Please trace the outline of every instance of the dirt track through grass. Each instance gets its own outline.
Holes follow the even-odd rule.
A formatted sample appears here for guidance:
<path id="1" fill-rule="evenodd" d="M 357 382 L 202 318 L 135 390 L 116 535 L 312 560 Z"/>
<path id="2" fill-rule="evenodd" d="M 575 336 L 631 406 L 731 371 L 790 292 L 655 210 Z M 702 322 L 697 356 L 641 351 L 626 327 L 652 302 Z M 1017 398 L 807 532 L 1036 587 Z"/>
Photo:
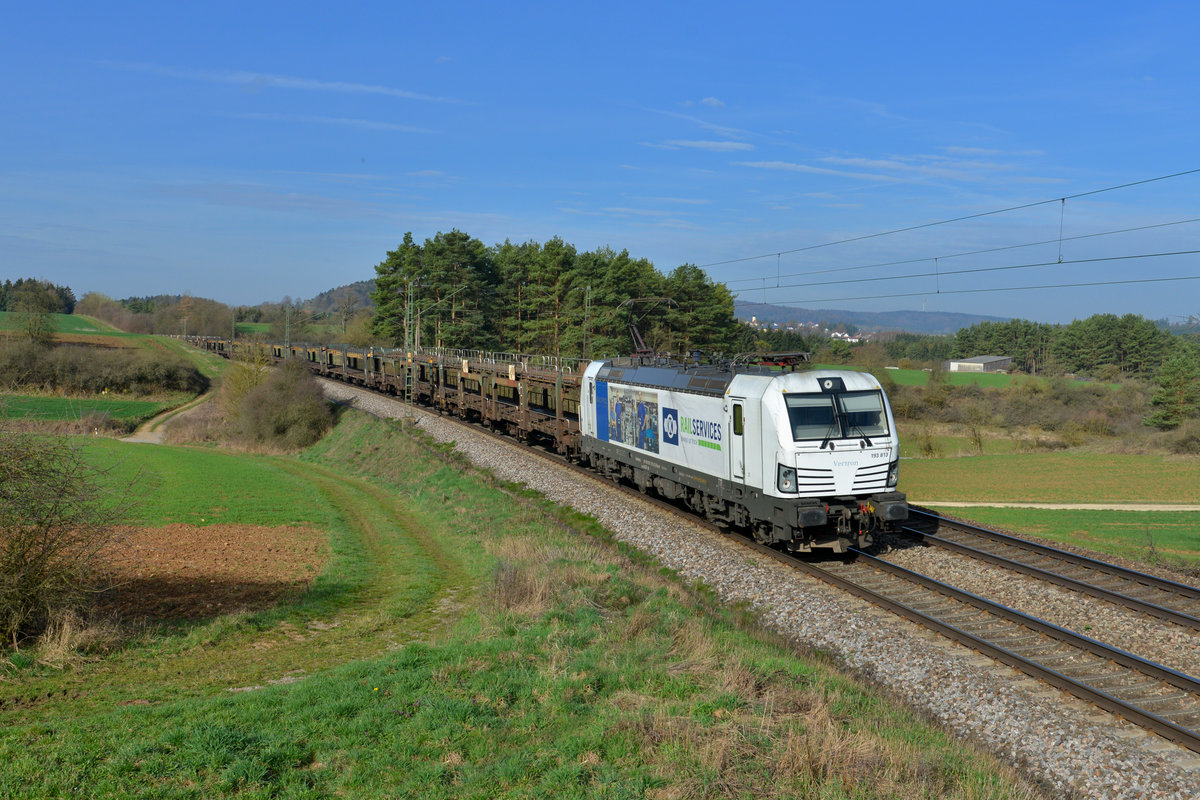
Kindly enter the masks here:
<path id="1" fill-rule="evenodd" d="M 29 706 L 10 720 L 91 712 L 97 707 L 127 703 L 148 704 L 295 679 L 349 661 L 373 657 L 406 641 L 436 639 L 436 632 L 454 621 L 452 598 L 471 595 L 471 579 L 405 509 L 398 498 L 360 480 L 282 458 L 276 464 L 313 488 L 315 502 L 329 504 L 345 522 L 333 527 L 333 561 L 300 604 L 287 611 L 265 612 L 240 620 L 222 620 L 197 626 L 178 639 L 159 644 L 139 658 L 136 649 L 68 674 L 47 676 L 18 684 L 0 684 L 0 697 L 9 706 Z"/>

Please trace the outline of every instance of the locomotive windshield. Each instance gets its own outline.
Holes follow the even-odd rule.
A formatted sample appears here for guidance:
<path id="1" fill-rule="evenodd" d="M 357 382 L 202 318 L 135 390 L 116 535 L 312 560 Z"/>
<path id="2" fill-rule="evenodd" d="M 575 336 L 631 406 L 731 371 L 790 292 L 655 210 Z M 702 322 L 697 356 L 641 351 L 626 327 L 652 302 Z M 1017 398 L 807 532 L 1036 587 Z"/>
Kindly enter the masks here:
<path id="1" fill-rule="evenodd" d="M 881 394 L 877 391 L 862 391 L 822 394 L 784 394 L 794 441 L 884 436 L 889 432 Z"/>

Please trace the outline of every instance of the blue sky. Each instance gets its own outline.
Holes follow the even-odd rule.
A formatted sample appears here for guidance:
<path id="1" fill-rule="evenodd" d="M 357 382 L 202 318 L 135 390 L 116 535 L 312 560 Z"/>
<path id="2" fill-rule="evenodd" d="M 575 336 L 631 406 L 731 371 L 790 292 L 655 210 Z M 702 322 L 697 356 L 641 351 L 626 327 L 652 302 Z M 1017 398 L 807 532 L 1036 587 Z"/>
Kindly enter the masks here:
<path id="1" fill-rule="evenodd" d="M 607 245 L 650 259 L 665 272 L 684 262 L 698 264 L 748 299 L 832 308 L 957 310 L 1061 322 L 1099 312 L 1168 316 L 1200 313 L 1200 280 L 980 293 L 1007 287 L 1200 276 L 1197 254 L 1097 260 L 1200 249 L 1199 173 L 1059 202 L 1057 198 L 1200 168 L 1200 61 L 1195 53 L 1200 10 L 1186 3 L 724 3 L 484 4 L 52 3 L 11 5 L 0 41 L 0 277 L 35 276 L 115 296 L 187 292 L 237 304 L 304 296 L 367 277 L 409 229 L 420 239 L 457 227 L 489 243 L 560 237 L 584 250 Z M 1031 208 L 824 247 L 813 246 L 1048 200 Z"/>

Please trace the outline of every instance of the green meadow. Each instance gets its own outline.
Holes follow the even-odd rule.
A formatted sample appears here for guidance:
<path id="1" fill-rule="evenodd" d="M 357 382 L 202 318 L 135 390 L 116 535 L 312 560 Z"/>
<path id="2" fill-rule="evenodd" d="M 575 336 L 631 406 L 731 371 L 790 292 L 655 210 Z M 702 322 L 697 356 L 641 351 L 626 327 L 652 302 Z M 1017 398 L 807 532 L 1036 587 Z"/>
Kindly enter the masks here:
<path id="1" fill-rule="evenodd" d="M 910 501 L 979 522 L 1132 559 L 1200 571 L 1200 513 L 1169 510 L 1172 505 L 1200 505 L 1200 459 L 1189 457 L 1072 452 L 1018 453 L 928 459 L 914 458 L 902 461 L 900 489 L 908 494 Z M 938 500 L 980 503 L 1094 504 L 1103 503 L 1159 506 L 1163 511 L 1102 511 L 980 507 L 961 508 L 939 507 Z"/>
<path id="2" fill-rule="evenodd" d="M 1012 772 L 933 728 L 897 704 L 758 632 L 746 616 L 611 543 L 594 521 L 494 479 L 400 427 L 349 411 L 327 439 L 297 457 L 251 456 L 201 449 L 88 441 L 89 457 L 140 487 L 136 515 L 148 525 L 175 521 L 315 525 L 329 532 L 332 555 L 308 594 L 277 609 L 151 629 L 103 652 L 51 669 L 26 652 L 9 654 L 0 696 L 0 797 L 65 796 L 84 786 L 91 797 L 199 798 L 217 795 L 251 798 L 381 797 L 781 797 L 1032 798 Z"/>
<path id="3" fill-rule="evenodd" d="M 173 393 L 147 398 L 105 393 L 75 396 L 0 392 L 0 418 L 31 421 L 70 422 L 97 417 L 121 423 L 114 428 L 127 431 L 165 411 L 179 407 L 192 399 L 192 395 Z M 69 337 L 74 346 L 87 343 L 91 337 L 96 337 L 95 342 L 103 347 L 142 350 L 160 358 L 171 356 L 193 363 L 210 381 L 215 381 L 228 366 L 228 361 L 190 346 L 175 338 L 122 332 L 99 320 L 78 315 L 54 314 L 55 332 Z M 8 312 L 0 312 L 0 330 L 16 326 L 18 315 Z"/>
<path id="4" fill-rule="evenodd" d="M 92 416 L 103 416 L 135 424 L 152 417 L 166 409 L 183 402 L 188 397 L 181 397 L 163 401 L 123 399 L 105 396 L 77 398 L 68 397 L 9 394 L 0 394 L 0 417 L 13 419 L 56 420 L 79 420 Z"/>
<path id="5" fill-rule="evenodd" d="M 124 332 L 98 319 L 88 316 L 72 314 L 56 314 L 51 315 L 54 331 L 63 334 L 101 334 L 107 336 L 118 336 L 125 337 L 136 335 Z M 22 314 L 14 312 L 0 312 L 0 330 L 20 330 Z"/>
<path id="6" fill-rule="evenodd" d="M 901 462 L 901 487 L 915 502 L 930 503 L 939 500 L 982 502 L 1094 503 L 1099 502 L 1182 504 L 1200 503 L 1200 458 L 1157 455 L 1110 454 L 1075 451 L 1038 453 L 989 454 L 958 458 L 912 459 Z"/>
<path id="7" fill-rule="evenodd" d="M 963 386 L 971 385 L 983 387 L 1006 387 L 1016 380 L 1043 380 L 1039 378 L 1035 378 L 997 373 L 944 372 L 944 376 L 950 385 Z M 876 374 L 889 376 L 897 385 L 916 386 L 925 386 L 929 381 L 930 372 L 918 369 L 887 369 L 873 370 Z M 851 365 L 825 364 L 812 364 L 813 369 L 863 370 L 862 367 Z"/>
<path id="8" fill-rule="evenodd" d="M 968 518 L 980 524 L 1034 536 L 1144 563 L 1180 568 L 1200 575 L 1200 511 L 1111 511 L 976 507 L 966 508 L 938 507 L 934 505 L 935 510 L 960 518 Z"/>

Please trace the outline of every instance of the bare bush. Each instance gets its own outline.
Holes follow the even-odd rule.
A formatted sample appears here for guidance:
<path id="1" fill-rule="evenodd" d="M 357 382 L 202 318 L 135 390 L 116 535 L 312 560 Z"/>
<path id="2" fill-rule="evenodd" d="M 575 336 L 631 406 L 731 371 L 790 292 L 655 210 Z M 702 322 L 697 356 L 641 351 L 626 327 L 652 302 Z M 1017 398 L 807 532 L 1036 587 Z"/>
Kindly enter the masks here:
<path id="1" fill-rule="evenodd" d="M 218 398 L 218 402 L 227 417 L 232 420 L 236 420 L 240 413 L 242 402 L 246 395 L 262 384 L 267 379 L 270 369 L 271 359 L 264 347 L 254 347 L 245 356 L 239 356 L 224 376 Z"/>
<path id="2" fill-rule="evenodd" d="M 240 438 L 250 442 L 289 449 L 299 449 L 315 443 L 332 427 L 333 417 L 320 385 L 313 377 L 304 362 L 291 359 L 272 372 L 258 385 L 247 391 L 239 404 L 235 422 L 235 429 Z"/>
<path id="3" fill-rule="evenodd" d="M 1168 439 L 1168 447 L 1173 453 L 1188 455 L 1200 455 L 1200 420 L 1190 420 L 1179 426 Z"/>
<path id="4" fill-rule="evenodd" d="M 915 439 L 920 453 L 923 458 L 932 458 L 941 456 L 942 450 L 929 427 L 921 427 L 917 432 Z"/>
<path id="5" fill-rule="evenodd" d="M 22 637 L 40 633 L 56 615 L 77 606 L 94 583 L 99 553 L 112 537 L 118 508 L 102 492 L 97 471 L 84 461 L 79 445 L 64 437 L 31 434 L 5 430 L 0 437 L 0 638 L 16 647 Z"/>

